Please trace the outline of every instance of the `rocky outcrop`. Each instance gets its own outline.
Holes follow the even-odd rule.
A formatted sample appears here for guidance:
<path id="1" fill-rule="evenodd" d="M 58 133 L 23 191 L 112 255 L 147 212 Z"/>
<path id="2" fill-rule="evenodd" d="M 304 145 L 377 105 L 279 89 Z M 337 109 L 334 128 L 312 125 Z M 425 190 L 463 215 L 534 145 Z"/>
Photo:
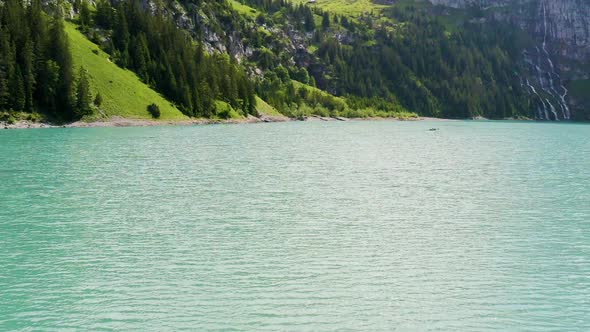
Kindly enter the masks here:
<path id="1" fill-rule="evenodd" d="M 560 43 L 562 45 L 555 45 L 560 52 L 562 56 L 579 60 L 587 60 L 590 56 L 590 1 L 570 0 L 550 1 L 544 0 L 538 7 L 537 17 L 542 18 L 546 13 L 547 21 L 547 29 L 549 40 Z M 536 30 L 539 35 L 544 29 L 541 18 L 536 25 Z"/>

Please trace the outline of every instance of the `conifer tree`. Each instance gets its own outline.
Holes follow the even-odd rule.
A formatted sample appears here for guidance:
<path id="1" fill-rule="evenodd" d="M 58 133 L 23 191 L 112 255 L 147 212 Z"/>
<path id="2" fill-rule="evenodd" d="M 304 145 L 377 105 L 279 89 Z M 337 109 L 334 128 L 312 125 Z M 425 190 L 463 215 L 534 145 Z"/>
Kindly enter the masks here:
<path id="1" fill-rule="evenodd" d="M 12 99 L 12 106 L 15 111 L 19 112 L 25 110 L 26 101 L 25 90 L 22 73 L 20 67 L 21 66 L 16 65 L 15 75 L 12 81 L 11 93 Z"/>
<path id="2" fill-rule="evenodd" d="M 52 57 L 59 69 L 59 79 L 55 98 L 56 102 L 55 107 L 60 108 L 64 117 L 69 118 L 73 118 L 73 93 L 74 78 L 72 66 L 72 57 L 69 48 L 69 42 L 66 35 L 63 20 L 59 18 L 54 18 L 52 24 L 50 31 L 51 38 L 49 51 Z"/>
<path id="3" fill-rule="evenodd" d="M 92 112 L 91 104 L 92 98 L 90 90 L 90 86 L 86 71 L 83 67 L 80 67 L 78 77 L 78 81 L 76 89 L 76 109 L 77 115 L 82 116 L 91 114 Z"/>
<path id="4" fill-rule="evenodd" d="M 102 104 L 103 100 L 102 96 L 99 91 L 99 93 L 97 93 L 93 102 L 93 103 L 96 107 L 100 107 Z"/>
<path id="5" fill-rule="evenodd" d="M 84 28 L 90 27 L 91 25 L 91 14 L 89 6 L 87 2 L 87 0 L 81 0 L 81 2 L 79 12 L 79 19 L 80 25 Z"/>
<path id="6" fill-rule="evenodd" d="M 35 80 L 34 70 L 35 70 L 33 61 L 34 61 L 33 47 L 31 41 L 28 39 L 23 48 L 22 56 L 23 66 L 23 79 L 24 91 L 25 105 L 24 110 L 32 113 L 34 106 L 34 102 L 33 97 L 35 86 L 36 81 Z"/>
<path id="7" fill-rule="evenodd" d="M 322 18 L 322 28 L 325 30 L 329 28 L 330 26 L 330 17 L 328 12 L 324 12 Z"/>
<path id="8" fill-rule="evenodd" d="M 0 110 L 4 110 L 9 108 L 8 102 L 9 94 L 9 66 L 8 53 L 7 51 L 10 46 L 8 40 L 8 34 L 6 30 L 0 27 Z"/>

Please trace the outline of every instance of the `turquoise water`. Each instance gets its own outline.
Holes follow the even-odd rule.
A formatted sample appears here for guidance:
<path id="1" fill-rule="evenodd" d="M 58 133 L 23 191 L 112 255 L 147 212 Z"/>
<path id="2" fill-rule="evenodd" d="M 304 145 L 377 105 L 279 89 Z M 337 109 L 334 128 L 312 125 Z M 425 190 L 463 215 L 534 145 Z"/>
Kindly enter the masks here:
<path id="1" fill-rule="evenodd" d="M 109 330 L 164 331 L 170 330 L 401 331 L 590 331 L 590 125 L 494 122 L 319 122 L 299 123 L 184 127 L 0 130 L 0 331 Z"/>

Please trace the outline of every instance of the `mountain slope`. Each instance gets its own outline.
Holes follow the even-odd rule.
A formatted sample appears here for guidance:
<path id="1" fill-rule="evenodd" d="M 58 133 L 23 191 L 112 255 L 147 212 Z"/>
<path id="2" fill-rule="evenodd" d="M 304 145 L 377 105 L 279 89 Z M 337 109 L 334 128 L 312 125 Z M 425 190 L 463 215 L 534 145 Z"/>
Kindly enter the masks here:
<path id="1" fill-rule="evenodd" d="M 565 119 L 590 120 L 590 101 L 587 81 L 590 77 L 589 71 L 590 65 L 590 1 L 564 0 L 556 1 L 538 0 L 428 0 L 434 4 L 447 7 L 442 11 L 446 17 L 454 11 L 449 8 L 463 9 L 464 12 L 476 13 L 477 19 L 484 23 L 491 19 L 512 24 L 528 35 L 531 42 L 527 45 L 520 45 L 522 54 L 521 61 L 526 70 L 521 73 L 523 85 L 534 100 L 535 117 L 539 119 L 560 120 Z"/>
<path id="2" fill-rule="evenodd" d="M 333 116 L 368 115 L 370 110 L 391 116 L 409 111 L 428 116 L 456 118 L 484 117 L 493 118 L 535 118 L 546 120 L 579 119 L 588 98 L 583 93 L 588 75 L 579 53 L 561 47 L 558 36 L 568 33 L 568 17 L 572 17 L 573 31 L 578 31 L 579 13 L 572 15 L 572 8 L 586 8 L 574 0 L 565 0 L 564 4 L 577 4 L 583 7 L 559 6 L 544 0 L 331 0 L 320 1 L 248 0 L 108 1 L 88 2 L 96 6 L 96 16 L 81 20 L 82 14 L 73 1 L 69 18 L 86 22 L 87 38 L 100 41 L 100 45 L 119 66 L 132 70 L 145 82 L 175 102 L 183 113 L 189 116 L 219 117 L 200 97 L 227 101 L 235 108 L 253 114 L 242 96 L 256 93 L 282 114 L 329 114 Z M 196 54 L 210 60 L 193 63 Z M 564 11 L 557 19 L 555 12 Z M 211 70 L 218 63 L 219 69 Z"/>
<path id="3" fill-rule="evenodd" d="M 98 113 L 93 117 L 104 117 L 119 116 L 129 118 L 150 119 L 151 115 L 147 110 L 147 106 L 152 103 L 156 103 L 160 108 L 161 113 L 160 120 L 175 120 L 188 119 L 180 111 L 167 100 L 140 80 L 134 72 L 120 68 L 109 60 L 109 55 L 105 53 L 78 31 L 73 23 L 66 23 L 66 32 L 70 41 L 70 46 L 75 67 L 83 67 L 87 70 L 94 96 L 99 92 L 103 98 L 103 102 Z"/>

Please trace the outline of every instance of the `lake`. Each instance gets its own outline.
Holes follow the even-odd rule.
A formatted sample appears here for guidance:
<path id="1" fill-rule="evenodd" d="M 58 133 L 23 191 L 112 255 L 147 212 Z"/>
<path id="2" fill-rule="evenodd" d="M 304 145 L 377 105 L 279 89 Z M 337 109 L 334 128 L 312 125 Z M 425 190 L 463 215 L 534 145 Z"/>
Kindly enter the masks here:
<path id="1" fill-rule="evenodd" d="M 290 331 L 586 331 L 590 330 L 590 125 L 520 122 L 427 122 L 352 121 L 348 122 L 305 122 L 177 127 L 2 130 L 0 134 L 0 331 L 104 330 L 147 331 L 189 330 Z"/>

